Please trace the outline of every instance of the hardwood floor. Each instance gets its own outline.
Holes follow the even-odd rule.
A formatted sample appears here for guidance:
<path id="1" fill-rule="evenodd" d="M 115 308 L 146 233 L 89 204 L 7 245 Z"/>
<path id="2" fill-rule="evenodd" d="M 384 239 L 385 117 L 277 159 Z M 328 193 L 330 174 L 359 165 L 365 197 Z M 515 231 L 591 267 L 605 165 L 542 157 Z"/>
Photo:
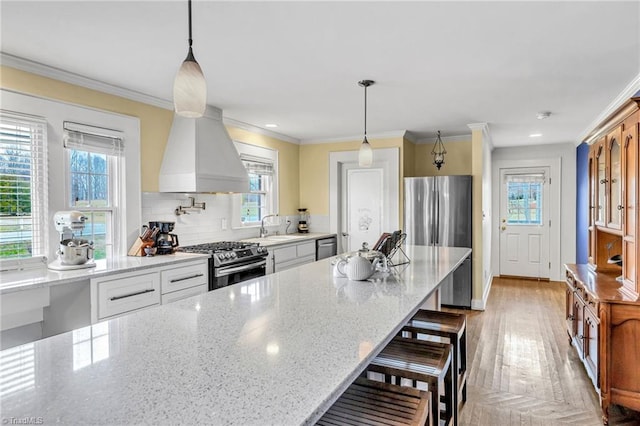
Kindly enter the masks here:
<path id="1" fill-rule="evenodd" d="M 468 399 L 460 413 L 460 425 L 525 425 L 529 426 L 540 425 L 602 425 L 598 397 L 574 349 L 569 346 L 564 319 L 564 284 L 559 282 L 540 282 L 516 279 L 495 278 L 485 312 L 467 311 L 468 343 Z M 610 425 L 640 425 L 640 413 L 631 412 L 615 406 L 610 413 Z"/>

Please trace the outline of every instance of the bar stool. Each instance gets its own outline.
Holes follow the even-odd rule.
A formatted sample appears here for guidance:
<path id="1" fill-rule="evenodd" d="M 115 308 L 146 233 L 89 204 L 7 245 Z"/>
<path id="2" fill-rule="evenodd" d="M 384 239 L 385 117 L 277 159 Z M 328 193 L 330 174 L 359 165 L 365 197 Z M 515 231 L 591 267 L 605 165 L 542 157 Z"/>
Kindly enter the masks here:
<path id="1" fill-rule="evenodd" d="M 454 401 L 454 405 L 458 411 L 460 407 L 467 399 L 467 390 L 466 385 L 467 375 L 466 360 L 467 356 L 466 333 L 466 315 L 448 312 L 425 310 L 419 310 L 412 318 L 402 330 L 402 336 L 420 339 L 419 334 L 437 336 L 448 339 L 448 343 L 452 344 L 454 349 L 453 366 L 453 370 L 456 372 L 457 378 L 454 383 L 455 390 Z"/>
<path id="2" fill-rule="evenodd" d="M 431 404 L 431 396 L 430 392 L 373 381 L 360 377 L 355 380 L 350 386 L 319 420 L 316 424 L 321 426 L 350 425 L 412 425 L 417 426 L 432 425 L 429 411 Z"/>
<path id="3" fill-rule="evenodd" d="M 396 385 L 402 385 L 402 379 L 408 379 L 412 381 L 412 386 L 417 388 L 417 382 L 425 382 L 431 394 L 431 416 L 434 425 L 440 425 L 440 418 L 444 418 L 446 425 L 452 424 L 457 418 L 453 399 L 454 389 L 453 384 L 454 380 L 452 372 L 452 352 L 450 344 L 438 343 L 396 336 L 390 342 L 366 368 L 366 372 L 373 372 L 383 374 L 385 382 L 390 383 L 394 376 Z M 445 405 L 444 413 L 440 413 L 440 393 L 443 393 L 443 401 Z"/>

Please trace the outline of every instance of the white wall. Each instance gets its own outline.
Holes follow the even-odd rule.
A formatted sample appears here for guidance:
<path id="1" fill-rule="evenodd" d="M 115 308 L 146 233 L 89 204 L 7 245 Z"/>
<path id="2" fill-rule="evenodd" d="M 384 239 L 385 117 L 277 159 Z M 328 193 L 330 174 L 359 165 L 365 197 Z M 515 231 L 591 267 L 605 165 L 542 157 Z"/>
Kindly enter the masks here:
<path id="1" fill-rule="evenodd" d="M 232 204 L 234 196 L 230 194 L 198 194 L 158 193 L 144 192 L 142 196 L 142 223 L 147 225 L 149 221 L 164 221 L 175 222 L 175 227 L 173 233 L 177 234 L 181 246 L 220 241 L 232 241 L 245 238 L 259 237 L 259 227 L 249 227 L 241 229 L 232 229 L 232 223 L 233 211 Z M 278 232 L 282 234 L 286 231 L 286 218 L 290 219 L 292 223 L 288 232 L 293 233 L 297 232 L 298 215 L 289 217 L 271 218 L 266 229 L 271 233 Z M 205 210 L 191 210 L 189 214 L 175 216 L 175 210 L 179 205 L 188 206 L 188 196 L 194 197 L 196 202 L 206 202 Z"/>
<path id="2" fill-rule="evenodd" d="M 520 147 L 497 148 L 493 151 L 492 160 L 494 169 L 498 162 L 501 167 L 509 167 L 510 162 L 515 166 L 525 160 L 535 160 L 539 159 L 554 160 L 560 159 L 561 171 L 559 182 L 559 190 L 560 204 L 559 208 L 560 224 L 559 229 L 554 227 L 559 232 L 560 240 L 559 259 L 551 259 L 554 265 L 549 276 L 551 280 L 562 281 L 562 264 L 575 262 L 576 255 L 575 248 L 576 234 L 575 230 L 576 198 L 576 146 L 572 143 L 565 144 L 556 144 Z M 495 232 L 492 238 L 492 263 L 493 273 L 499 274 L 499 233 Z M 494 170 L 494 176 L 492 182 L 493 204 L 493 212 L 499 212 L 500 183 Z M 494 213 L 492 223 L 493 229 L 499 229 L 499 216 Z"/>
<path id="3" fill-rule="evenodd" d="M 493 274 L 492 264 L 493 254 L 491 250 L 492 233 L 492 197 L 494 192 L 492 190 L 492 174 L 491 174 L 493 158 L 493 149 L 491 144 L 486 139 L 483 143 L 483 159 L 482 206 L 483 216 L 482 220 L 483 234 L 483 286 L 482 305 L 484 308 L 490 289 L 490 285 Z"/>

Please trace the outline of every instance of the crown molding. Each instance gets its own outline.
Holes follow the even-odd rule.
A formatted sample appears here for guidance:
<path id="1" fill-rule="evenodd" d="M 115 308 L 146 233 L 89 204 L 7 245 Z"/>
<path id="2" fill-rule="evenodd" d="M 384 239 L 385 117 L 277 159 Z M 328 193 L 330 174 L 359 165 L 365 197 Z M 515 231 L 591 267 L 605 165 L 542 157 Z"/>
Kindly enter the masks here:
<path id="1" fill-rule="evenodd" d="M 467 142 L 471 141 L 471 134 L 465 134 L 461 135 L 456 135 L 441 137 L 442 143 L 457 142 Z M 432 137 L 428 138 L 424 138 L 420 139 L 415 142 L 417 144 L 431 144 L 436 142 L 437 137 Z"/>
<path id="2" fill-rule="evenodd" d="M 488 124 L 485 122 L 480 122 L 478 123 L 471 123 L 466 125 L 473 131 L 476 130 L 482 130 L 483 132 L 487 130 Z"/>
<path id="3" fill-rule="evenodd" d="M 129 89 L 106 83 L 64 70 L 2 52 L 0 52 L 0 63 L 5 66 L 75 85 L 117 96 L 131 100 L 166 109 L 173 110 L 173 102 Z"/>
<path id="4" fill-rule="evenodd" d="M 225 116 L 223 119 L 223 123 L 227 126 L 234 127 L 254 133 L 260 134 L 294 144 L 300 144 L 301 142 L 299 139 L 280 133 L 269 130 Z"/>
<path id="5" fill-rule="evenodd" d="M 357 135 L 331 138 L 315 139 L 304 139 L 300 141 L 300 145 L 313 144 L 338 143 L 343 142 L 347 142 L 358 141 L 362 139 L 362 134 Z M 407 137 L 406 136 L 408 132 L 405 130 L 401 130 L 399 131 L 394 131 L 375 133 L 368 133 L 367 136 L 369 140 L 378 139 Z"/>
<path id="6" fill-rule="evenodd" d="M 605 110 L 600 113 L 579 136 L 579 138 L 576 142 L 576 146 L 584 141 L 588 142 L 589 139 L 593 139 L 593 133 L 599 126 L 617 113 L 640 89 L 640 72 L 608 106 Z"/>

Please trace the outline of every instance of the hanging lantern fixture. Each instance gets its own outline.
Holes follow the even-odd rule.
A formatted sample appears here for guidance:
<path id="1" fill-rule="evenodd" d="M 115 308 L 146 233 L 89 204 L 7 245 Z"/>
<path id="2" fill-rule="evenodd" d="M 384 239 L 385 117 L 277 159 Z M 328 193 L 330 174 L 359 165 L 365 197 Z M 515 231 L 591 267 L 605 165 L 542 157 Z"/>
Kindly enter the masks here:
<path id="1" fill-rule="evenodd" d="M 441 141 L 440 130 L 437 133 L 437 138 L 431 153 L 434 159 L 433 163 L 439 171 L 444 163 L 445 163 L 444 158 L 446 151 L 443 144 L 442 139 Z"/>

